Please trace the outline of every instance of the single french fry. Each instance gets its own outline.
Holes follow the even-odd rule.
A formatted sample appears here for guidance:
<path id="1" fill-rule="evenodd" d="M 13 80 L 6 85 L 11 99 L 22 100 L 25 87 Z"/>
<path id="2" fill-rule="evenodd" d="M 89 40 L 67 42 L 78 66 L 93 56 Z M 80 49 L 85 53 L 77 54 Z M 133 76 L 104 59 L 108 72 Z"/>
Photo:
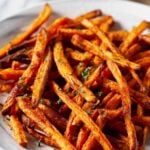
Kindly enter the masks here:
<path id="1" fill-rule="evenodd" d="M 44 8 L 40 14 L 33 22 L 28 28 L 26 31 L 20 34 L 13 39 L 7 44 L 1 48 L 0 49 L 0 58 L 2 58 L 7 55 L 8 51 L 13 47 L 18 45 L 22 42 L 34 32 L 47 20 L 51 13 L 51 8 L 49 4 L 46 4 Z"/>
<path id="2" fill-rule="evenodd" d="M 86 38 L 90 39 L 94 37 L 94 35 L 90 30 L 84 29 L 77 29 L 65 28 L 61 28 L 59 31 L 59 33 L 65 37 L 71 37 L 75 34 L 77 34 L 85 38 Z"/>
<path id="3" fill-rule="evenodd" d="M 119 56 L 114 54 L 111 52 L 101 48 L 102 47 L 97 47 L 99 46 L 95 45 L 79 36 L 80 35 L 74 35 L 71 40 L 72 43 L 80 48 L 93 54 L 105 60 L 111 60 L 124 67 L 128 67 L 127 68 L 129 67 L 133 69 L 139 69 L 140 67 L 141 66 L 137 64 L 129 61 L 129 60 L 123 58 Z"/>
<path id="4" fill-rule="evenodd" d="M 23 74 L 20 78 L 17 83 L 11 91 L 10 95 L 7 99 L 6 103 L 4 105 L 2 110 L 2 114 L 4 115 L 9 112 L 9 111 L 11 107 L 15 102 L 16 101 L 15 99 L 18 94 L 22 94 L 19 92 L 20 88 L 24 90 L 24 88 L 26 88 L 32 79 L 34 75 L 35 75 L 42 60 L 44 56 L 44 52 L 47 44 L 47 32 L 43 29 L 41 30 L 40 31 L 37 36 L 37 39 L 33 52 L 34 50 L 31 62 L 27 69 L 25 70 Z"/>
<path id="5" fill-rule="evenodd" d="M 85 19 L 91 19 L 101 15 L 102 14 L 101 10 L 97 9 L 99 10 L 96 10 L 90 11 L 75 18 L 74 19 L 75 22 L 79 22 L 80 23 L 83 19 L 87 18 Z"/>
<path id="6" fill-rule="evenodd" d="M 54 125 L 63 131 L 66 129 L 67 122 L 68 121 L 64 118 L 57 112 L 52 108 L 44 105 L 43 104 L 39 104 L 39 106 L 38 106 L 43 112 L 51 122 L 53 122 Z"/>
<path id="7" fill-rule="evenodd" d="M 73 111 L 85 124 L 91 131 L 94 135 L 97 140 L 102 146 L 105 149 L 109 150 L 109 149 L 111 150 L 112 148 L 111 144 L 109 142 L 105 136 L 99 128 L 91 119 L 85 111 L 84 111 L 75 103 L 62 91 L 59 90 L 59 86 L 54 82 L 52 82 L 53 88 L 54 90 L 63 101 L 63 102 L 67 104 L 70 109 L 73 110 Z"/>
<path id="8" fill-rule="evenodd" d="M 101 17 L 97 17 L 91 20 L 91 21 L 94 25 L 99 26 L 103 24 L 106 24 L 104 23 L 113 18 L 112 16 L 99 16 Z"/>
<path id="9" fill-rule="evenodd" d="M 15 70 L 11 68 L 6 68 L 8 69 L 1 69 L 0 72 L 0 79 L 5 80 L 18 80 L 19 77 L 21 77 L 24 71 L 25 70 Z"/>
<path id="10" fill-rule="evenodd" d="M 75 60 L 80 61 L 87 61 L 91 60 L 91 59 L 93 56 L 91 53 L 85 52 L 84 53 L 77 50 L 74 50 L 70 48 L 66 48 L 67 55 L 68 55 Z"/>
<path id="11" fill-rule="evenodd" d="M 87 101 L 92 101 L 93 103 L 96 99 L 95 95 L 85 86 L 84 86 L 80 80 L 78 80 L 73 71 L 73 70 L 70 65 L 68 61 L 65 57 L 63 51 L 62 43 L 60 41 L 56 43 L 54 47 L 54 59 L 57 66 L 59 72 L 65 80 L 69 83 L 70 83 L 71 87 L 75 90 L 79 92 Z"/>
<path id="12" fill-rule="evenodd" d="M 130 98 L 129 91 L 126 80 L 123 77 L 117 65 L 110 61 L 107 61 L 107 64 L 112 73 L 114 77 L 117 81 L 119 85 L 120 91 L 121 97 L 122 95 L 122 104 L 124 108 L 125 115 L 124 118 L 127 132 L 129 140 L 129 144 L 130 150 L 136 150 L 137 148 L 137 139 L 135 129 L 133 124 L 131 120 L 131 102 Z"/>
<path id="13" fill-rule="evenodd" d="M 69 141 L 64 138 L 61 134 L 48 120 L 45 116 L 43 112 L 39 109 L 38 108 L 34 109 L 31 108 L 31 105 L 29 100 L 28 102 L 26 98 L 22 99 L 22 97 L 17 97 L 17 101 L 20 109 L 32 120 L 47 134 L 47 136 L 53 139 L 61 149 L 66 150 L 64 149 L 69 150 L 74 150 L 76 149 Z"/>
<path id="14" fill-rule="evenodd" d="M 46 137 L 46 136 L 30 128 L 26 128 L 27 132 L 34 137 L 38 139 L 42 142 L 48 145 L 53 147 L 58 148 L 58 146 L 56 142 L 51 138 L 50 137 Z"/>
<path id="15" fill-rule="evenodd" d="M 45 85 L 47 81 L 48 75 L 49 70 L 52 64 L 52 53 L 50 49 L 48 49 L 47 55 L 45 57 L 38 70 L 37 75 L 35 78 L 33 86 L 32 97 L 32 107 L 36 107 L 38 105 L 39 101 L 40 100 L 44 90 Z"/>
<path id="16" fill-rule="evenodd" d="M 130 69 L 130 74 L 131 72 L 132 76 L 136 81 L 139 85 L 140 87 L 140 91 L 144 91 L 142 92 L 146 91 L 146 89 L 143 83 L 136 72 L 134 70 Z"/>
<path id="17" fill-rule="evenodd" d="M 10 118 L 10 124 L 12 128 L 14 135 L 14 137 L 19 144 L 20 145 L 26 147 L 28 142 L 28 141 L 25 134 L 23 127 L 17 116 L 11 115 Z"/>
<path id="18" fill-rule="evenodd" d="M 141 23 L 130 32 L 125 40 L 121 43 L 120 48 L 120 49 L 122 53 L 126 52 L 130 45 L 135 41 L 139 34 L 145 30 L 145 29 L 149 27 L 149 22 L 145 21 L 142 21 Z"/>

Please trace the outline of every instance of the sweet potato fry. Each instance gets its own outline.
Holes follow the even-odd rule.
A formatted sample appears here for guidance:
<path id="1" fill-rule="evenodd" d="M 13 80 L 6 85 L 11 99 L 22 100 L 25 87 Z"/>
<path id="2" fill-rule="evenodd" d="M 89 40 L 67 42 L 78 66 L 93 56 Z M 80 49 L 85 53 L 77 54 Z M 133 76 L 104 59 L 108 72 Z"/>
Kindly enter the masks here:
<path id="1" fill-rule="evenodd" d="M 91 19 L 101 15 L 102 14 L 101 10 L 92 10 L 94 11 L 90 11 L 75 18 L 74 17 L 75 22 L 79 22 L 79 24 L 82 20 L 86 18 L 87 19 Z"/>
<path id="2" fill-rule="evenodd" d="M 22 99 L 22 97 L 17 97 L 17 101 L 20 109 L 32 120 L 47 134 L 47 136 L 53 139 L 61 149 L 66 150 L 64 149 L 69 150 L 75 150 L 76 148 L 70 143 L 69 142 L 69 141 L 64 138 L 61 134 L 48 120 L 45 116 L 43 112 L 39 109 L 38 108 L 34 109 L 31 108 L 31 105 L 29 100 L 28 102 L 26 98 Z"/>
<path id="3" fill-rule="evenodd" d="M 75 34 L 77 34 L 85 38 L 90 39 L 94 37 L 94 35 L 90 30 L 84 29 L 73 29 L 69 28 L 71 29 L 68 28 L 64 29 L 66 28 L 61 28 L 59 31 L 59 33 L 65 37 L 71 37 Z"/>
<path id="4" fill-rule="evenodd" d="M 107 64 L 112 73 L 114 77 L 117 81 L 119 83 L 120 93 L 122 97 L 122 104 L 124 108 L 125 115 L 124 118 L 127 132 L 129 140 L 129 144 L 130 150 L 134 150 L 134 149 L 136 150 L 137 148 L 137 141 L 135 129 L 133 124 L 131 120 L 131 102 L 130 98 L 129 91 L 126 81 L 123 77 L 117 65 L 110 61 L 107 61 Z"/>
<path id="5" fill-rule="evenodd" d="M 75 114 L 78 115 L 78 116 L 85 124 L 91 131 L 94 135 L 97 140 L 102 146 L 105 149 L 112 149 L 112 146 L 111 145 L 105 136 L 99 128 L 90 118 L 85 111 L 84 111 L 75 103 L 62 91 L 59 90 L 59 86 L 54 82 L 52 82 L 54 91 L 58 94 L 58 95 L 63 101 L 63 102 L 67 104 L 70 109 L 72 109 Z"/>
<path id="6" fill-rule="evenodd" d="M 149 27 L 149 22 L 145 21 L 142 21 L 141 23 L 130 32 L 125 40 L 121 43 L 120 48 L 120 49 L 122 53 L 126 52 L 129 47 L 135 40 L 141 32 L 142 32 L 147 28 Z"/>
<path id="7" fill-rule="evenodd" d="M 8 51 L 13 47 L 18 45 L 22 42 L 34 32 L 46 21 L 51 13 L 51 8 L 49 4 L 46 4 L 44 8 L 38 17 L 39 18 L 36 18 L 33 22 L 28 28 L 26 31 L 20 34 L 13 39 L 7 44 L 0 49 L 0 58 L 2 58 L 7 55 Z"/>
<path id="8" fill-rule="evenodd" d="M 18 143 L 22 146 L 26 147 L 28 142 L 26 136 L 22 125 L 17 116 L 15 116 L 11 115 L 10 118 L 10 124 L 12 128 L 14 135 L 14 137 Z"/>
<path id="9" fill-rule="evenodd" d="M 6 68 L 8 69 L 4 69 L 0 70 L 0 79 L 5 80 L 18 80 L 19 78 L 20 77 L 21 77 L 24 72 L 24 70 L 15 70 L 11 68 Z"/>
<path id="10" fill-rule="evenodd" d="M 34 81 L 32 95 L 32 107 L 36 107 L 38 105 L 39 101 L 40 100 L 43 93 L 46 82 L 48 77 L 48 73 L 50 68 L 52 64 L 52 53 L 50 49 L 48 49 L 47 55 L 45 57 L 38 70 L 37 75 Z"/>
<path id="11" fill-rule="evenodd" d="M 99 26 L 103 24 L 106 24 L 104 23 L 108 21 L 107 20 L 114 18 L 111 16 L 99 16 L 101 17 L 97 17 L 91 20 L 91 21 L 94 25 Z"/>
<path id="12" fill-rule="evenodd" d="M 91 60 L 91 59 L 93 56 L 91 53 L 85 52 L 84 53 L 77 50 L 74 50 L 70 48 L 66 48 L 67 55 L 68 55 L 75 60 L 80 61 L 87 61 Z"/>
<path id="13" fill-rule="evenodd" d="M 47 44 L 47 33 L 43 28 L 38 34 L 36 43 L 35 45 L 33 54 L 31 62 L 27 69 L 26 69 L 21 77 L 18 81 L 14 88 L 12 90 L 9 97 L 8 98 L 6 102 L 3 107 L 2 112 L 3 115 L 7 113 L 10 109 L 13 104 L 14 104 L 16 100 L 15 99 L 18 94 L 23 94 L 19 92 L 20 88 L 26 88 L 28 84 L 29 84 L 33 77 L 36 73 L 41 62 L 44 56 L 44 52 Z"/>
<path id="14" fill-rule="evenodd" d="M 73 71 L 73 70 L 70 65 L 68 61 L 65 57 L 63 51 L 62 43 L 61 42 L 57 42 L 54 47 L 54 59 L 57 66 L 59 72 L 65 80 L 69 83 L 70 83 L 71 86 L 74 90 L 79 91 L 82 96 L 88 101 L 95 101 L 96 99 L 95 95 L 85 86 L 83 85 L 81 81 L 78 80 Z"/>

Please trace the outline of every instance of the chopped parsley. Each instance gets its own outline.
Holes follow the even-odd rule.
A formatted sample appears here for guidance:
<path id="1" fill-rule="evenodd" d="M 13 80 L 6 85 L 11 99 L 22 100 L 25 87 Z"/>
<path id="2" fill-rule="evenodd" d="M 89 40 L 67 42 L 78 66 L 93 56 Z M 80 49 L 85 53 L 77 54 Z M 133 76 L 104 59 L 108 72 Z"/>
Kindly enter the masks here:
<path id="1" fill-rule="evenodd" d="M 85 110 L 86 113 L 90 115 L 91 113 L 92 115 L 92 110 Z"/>
<path id="2" fill-rule="evenodd" d="M 103 93 L 102 91 L 98 91 L 97 93 L 96 91 L 96 96 L 101 97 Z"/>
<path id="3" fill-rule="evenodd" d="M 44 104 L 45 100 L 44 102 L 44 98 L 41 98 L 40 101 L 41 104 Z"/>
<path id="4" fill-rule="evenodd" d="M 59 105 L 63 102 L 62 101 L 60 98 L 57 100 L 57 104 Z"/>
<path id="5" fill-rule="evenodd" d="M 61 91 L 63 89 L 59 87 L 58 90 Z"/>
<path id="6" fill-rule="evenodd" d="M 25 80 L 26 77 L 20 77 L 19 80 Z"/>
<path id="7" fill-rule="evenodd" d="M 90 72 L 92 68 L 92 66 L 87 67 L 82 73 L 81 72 L 82 78 L 84 81 L 90 76 Z"/>
<path id="8" fill-rule="evenodd" d="M 47 58 L 46 56 L 45 61 L 48 61 L 48 57 Z"/>
<path id="9" fill-rule="evenodd" d="M 29 94 L 25 94 L 23 95 L 22 96 L 23 101 L 28 95 Z"/>
<path id="10" fill-rule="evenodd" d="M 82 87 L 79 89 L 79 93 L 83 93 L 84 91 Z"/>

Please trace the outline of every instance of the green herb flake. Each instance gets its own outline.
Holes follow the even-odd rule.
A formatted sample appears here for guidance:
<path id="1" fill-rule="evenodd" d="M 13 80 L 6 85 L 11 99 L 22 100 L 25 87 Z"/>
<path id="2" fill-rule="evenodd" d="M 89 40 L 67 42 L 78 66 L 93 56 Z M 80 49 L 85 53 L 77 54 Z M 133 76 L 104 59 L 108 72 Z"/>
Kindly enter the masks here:
<path id="1" fill-rule="evenodd" d="M 92 114 L 92 110 L 85 110 L 85 111 L 88 115 Z"/>
<path id="2" fill-rule="evenodd" d="M 90 72 L 92 68 L 92 66 L 87 67 L 82 73 L 81 72 L 82 78 L 84 81 L 88 79 L 87 78 L 90 76 Z"/>
<path id="3" fill-rule="evenodd" d="M 60 98 L 57 100 L 57 104 L 59 105 L 63 102 L 62 101 Z"/>
<path id="4" fill-rule="evenodd" d="M 25 89 L 29 88 L 29 85 L 25 84 L 22 84 L 22 87 Z"/>
<path id="5" fill-rule="evenodd" d="M 25 94 L 23 95 L 22 96 L 23 101 L 28 95 L 29 94 Z"/>
<path id="6" fill-rule="evenodd" d="M 26 77 L 20 77 L 19 80 L 25 80 Z"/>
<path id="7" fill-rule="evenodd" d="M 83 88 L 80 88 L 79 91 L 79 93 L 83 93 L 84 92 Z"/>
<path id="8" fill-rule="evenodd" d="M 61 91 L 62 91 L 62 88 L 58 87 L 58 90 Z"/>
<path id="9" fill-rule="evenodd" d="M 102 91 L 99 91 L 95 94 L 99 97 L 101 97 L 103 93 Z"/>
<path id="10" fill-rule="evenodd" d="M 44 102 L 44 98 L 41 98 L 40 101 L 41 104 L 44 104 L 45 100 Z"/>
<path id="11" fill-rule="evenodd" d="M 45 61 L 48 61 L 48 57 L 47 58 L 46 56 Z"/>

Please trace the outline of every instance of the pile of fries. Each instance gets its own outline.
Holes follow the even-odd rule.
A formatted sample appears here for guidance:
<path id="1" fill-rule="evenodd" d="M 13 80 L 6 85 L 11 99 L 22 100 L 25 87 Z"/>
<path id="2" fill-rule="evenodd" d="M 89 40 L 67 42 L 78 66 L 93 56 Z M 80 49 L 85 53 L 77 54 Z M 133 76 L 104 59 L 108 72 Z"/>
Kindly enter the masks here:
<path id="1" fill-rule="evenodd" d="M 22 146 L 26 147 L 29 142 L 27 138 L 27 133 L 44 143 L 53 147 L 64 150 L 102 150 L 143 150 L 147 136 L 150 123 L 150 52 L 150 34 L 142 34 L 142 32 L 150 27 L 150 23 L 144 20 L 130 32 L 121 29 L 115 30 L 111 28 L 115 23 L 113 16 L 102 15 L 101 10 L 94 10 L 72 19 L 65 17 L 59 18 L 45 27 L 45 23 L 48 19 L 52 12 L 51 7 L 47 3 L 40 14 L 26 30 L 25 32 L 21 33 L 0 49 L 0 61 L 1 65 L 0 74 L 0 79 L 7 82 L 0 82 L 0 92 L 10 92 L 6 102 L 2 105 L 1 113 L 8 121 L 12 129 L 13 135 L 17 142 Z"/>

